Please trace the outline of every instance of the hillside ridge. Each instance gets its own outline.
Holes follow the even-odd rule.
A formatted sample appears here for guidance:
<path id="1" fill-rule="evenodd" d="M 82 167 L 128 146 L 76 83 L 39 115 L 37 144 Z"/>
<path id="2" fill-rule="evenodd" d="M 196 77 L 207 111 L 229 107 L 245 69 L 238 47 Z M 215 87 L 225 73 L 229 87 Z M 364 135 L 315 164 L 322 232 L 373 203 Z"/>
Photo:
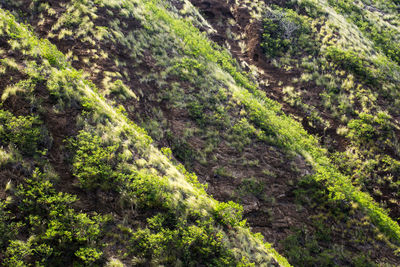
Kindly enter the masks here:
<path id="1" fill-rule="evenodd" d="M 400 236 L 397 195 L 398 148 L 397 105 L 385 110 L 385 106 L 396 93 L 399 85 L 394 40 L 383 46 L 377 37 L 368 35 L 362 27 L 374 12 L 386 12 L 393 21 L 387 22 L 396 39 L 395 7 L 376 1 L 374 8 L 363 9 L 344 0 L 337 5 L 331 1 L 227 1 L 85 0 L 57 1 L 3 0 L 0 6 L 15 16 L 2 12 L 1 62 L 2 102 L 0 116 L 1 172 L 0 213 L 5 214 L 0 222 L 0 233 L 10 232 L 1 241 L 0 262 L 7 267 L 22 264 L 74 264 L 118 266 L 178 265 L 189 266 L 289 266 L 288 261 L 295 266 L 352 266 L 397 265 Z M 354 58 L 343 26 L 335 28 L 334 20 L 344 20 L 365 46 L 359 60 Z M 86 234 L 67 228 L 69 224 L 80 230 L 85 224 L 92 226 Z M 360 16 L 346 11 L 351 7 L 354 12 L 371 12 Z M 385 65 L 391 68 L 386 76 L 382 75 Z M 374 95 L 368 95 L 373 85 L 378 89 Z M 336 30 L 333 37 L 325 37 L 332 29 Z M 343 102 L 355 101 L 342 110 Z M 294 29 L 289 35 L 286 31 L 288 24 Z M 39 207 L 48 207 L 44 213 L 38 211 Z M 42 197 L 34 192 L 46 192 Z"/>

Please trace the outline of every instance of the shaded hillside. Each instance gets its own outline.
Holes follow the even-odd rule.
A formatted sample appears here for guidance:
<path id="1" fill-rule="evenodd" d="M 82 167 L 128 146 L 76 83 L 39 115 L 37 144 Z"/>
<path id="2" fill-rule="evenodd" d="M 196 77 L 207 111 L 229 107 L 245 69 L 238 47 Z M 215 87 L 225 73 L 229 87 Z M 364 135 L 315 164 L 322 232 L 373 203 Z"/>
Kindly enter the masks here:
<path id="1" fill-rule="evenodd" d="M 395 94 L 398 88 L 395 58 L 391 48 L 370 46 L 384 53 L 394 70 L 383 77 L 363 57 L 324 46 L 325 28 L 334 26 L 328 19 L 343 13 L 339 8 L 304 2 L 287 4 L 256 1 L 193 1 L 199 11 L 188 1 L 5 1 L 1 2 L 3 8 L 11 11 L 18 19 L 32 25 L 33 35 L 13 21 L 13 17 L 3 14 L 2 43 L 2 153 L 3 213 L 3 233 L 9 232 L 2 242 L 4 264 L 12 266 L 17 262 L 31 263 L 41 261 L 46 265 L 66 263 L 72 258 L 81 264 L 104 263 L 114 257 L 128 265 L 164 264 L 168 265 L 255 266 L 287 263 L 263 239 L 271 243 L 295 266 L 313 266 L 399 264 L 400 260 L 396 254 L 400 240 L 396 198 L 388 195 L 396 193 L 397 149 L 397 123 L 386 109 L 379 108 L 368 113 L 360 103 L 348 113 L 336 113 L 331 110 L 344 106 L 335 100 L 324 105 L 326 74 L 339 83 L 348 84 L 353 76 L 353 87 L 348 88 L 349 95 L 367 91 L 368 87 L 380 85 Z M 323 66 L 328 62 L 329 69 L 307 71 L 305 58 Z M 84 233 L 78 228 L 87 224 L 94 226 Z M 56 47 L 45 41 L 38 41 L 34 35 L 47 39 Z M 251 234 L 249 228 L 264 236 Z M 287 24 L 294 30 L 288 35 Z M 349 16 L 349 26 L 356 27 Z M 386 107 L 387 103 L 379 101 L 380 107 Z M 359 162 L 368 162 L 359 169 Z M 315 28 L 321 31 L 318 38 Z"/>

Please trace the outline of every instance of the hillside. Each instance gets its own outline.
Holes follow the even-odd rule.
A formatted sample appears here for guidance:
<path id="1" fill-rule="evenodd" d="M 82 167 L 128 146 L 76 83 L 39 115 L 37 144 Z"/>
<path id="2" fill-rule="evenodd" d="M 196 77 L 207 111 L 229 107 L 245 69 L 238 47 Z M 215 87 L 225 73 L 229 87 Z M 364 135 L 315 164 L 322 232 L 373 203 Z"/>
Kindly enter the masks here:
<path id="1" fill-rule="evenodd" d="M 0 264 L 6 266 L 342 266 L 400 266 L 400 184 L 398 177 L 400 170 L 399 122 L 400 118 L 400 5 L 399 1 L 295 0 L 290 1 L 186 0 L 1 0 L 0 6 Z"/>

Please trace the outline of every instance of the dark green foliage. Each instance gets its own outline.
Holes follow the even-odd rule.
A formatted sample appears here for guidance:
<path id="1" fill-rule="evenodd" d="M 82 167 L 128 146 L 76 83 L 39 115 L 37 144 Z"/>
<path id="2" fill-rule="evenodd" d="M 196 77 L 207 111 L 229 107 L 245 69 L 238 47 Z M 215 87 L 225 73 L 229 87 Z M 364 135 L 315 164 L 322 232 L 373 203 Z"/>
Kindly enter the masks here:
<path id="1" fill-rule="evenodd" d="M 290 39 L 283 39 L 283 31 L 278 21 L 269 18 L 265 18 L 263 24 L 264 22 L 264 26 L 263 41 L 262 46 L 264 49 L 266 54 L 273 57 L 281 55 L 288 50 L 290 43 Z"/>
<path id="2" fill-rule="evenodd" d="M 271 57 L 281 56 L 287 52 L 290 51 L 292 55 L 296 55 L 298 53 L 303 53 L 304 51 L 313 52 L 314 50 L 314 43 L 310 37 L 310 27 L 309 22 L 292 10 L 288 9 L 280 9 L 266 12 L 263 22 L 263 30 L 261 46 L 266 54 Z"/>
<path id="3" fill-rule="evenodd" d="M 101 256 L 99 239 L 101 235 L 102 228 L 105 218 L 97 215 L 92 216 L 85 213 L 76 212 L 71 206 L 77 199 L 75 196 L 65 193 L 57 192 L 48 178 L 38 170 L 35 170 L 31 178 L 27 178 L 23 184 L 19 185 L 14 197 L 18 216 L 23 224 L 21 231 L 30 235 L 28 241 L 18 240 L 13 240 L 7 248 L 5 261 L 7 266 L 24 266 L 24 264 L 45 264 L 49 266 L 60 265 L 73 262 L 80 263 L 91 264 L 97 261 Z"/>
<path id="4" fill-rule="evenodd" d="M 195 156 L 192 148 L 188 143 L 187 141 L 183 139 L 179 139 L 174 135 L 170 132 L 168 132 L 167 135 L 168 141 L 172 143 L 171 148 L 174 155 L 179 161 L 187 165 L 185 166 L 190 166 L 191 162 L 193 161 L 194 157 Z"/>
<path id="5" fill-rule="evenodd" d="M 295 196 L 297 201 L 301 203 L 306 205 L 310 205 L 314 208 L 321 204 L 325 202 L 328 202 L 329 198 L 327 197 L 327 193 L 324 188 L 323 185 L 313 180 L 309 177 L 307 176 L 300 181 L 297 187 L 294 191 Z M 316 204 L 313 202 L 317 200 Z"/>
<path id="6" fill-rule="evenodd" d="M 220 221 L 225 225 L 229 227 L 234 227 L 239 225 L 243 225 L 247 222 L 242 220 L 243 207 L 235 202 L 230 201 L 228 202 L 219 202 L 217 205 L 215 210 L 216 214 L 216 219 Z"/>
<path id="7" fill-rule="evenodd" d="M 231 266 L 235 265 L 235 260 L 231 252 L 224 248 L 222 241 L 223 236 L 218 230 L 214 229 L 211 222 L 202 222 L 199 220 L 194 224 L 183 221 L 178 222 L 166 215 L 159 214 L 147 220 L 149 224 L 148 228 L 138 230 L 131 234 L 131 253 L 138 256 L 147 261 L 151 261 L 153 259 L 157 259 L 158 264 L 163 263 L 167 265 L 180 262 L 185 266 L 197 266 L 201 265 L 208 266 Z"/>
<path id="8" fill-rule="evenodd" d="M 309 237 L 305 231 L 297 230 L 296 232 L 288 237 L 282 242 L 284 246 L 286 251 L 286 255 L 289 259 L 290 262 L 295 262 L 299 266 L 315 266 L 319 265 L 326 266 L 334 266 L 334 255 L 332 255 L 330 251 L 325 250 L 326 254 L 316 256 L 316 254 L 321 252 L 322 249 L 320 248 L 317 240 L 312 237 Z"/>
<path id="9" fill-rule="evenodd" d="M 364 56 L 359 53 L 349 50 L 345 51 L 337 47 L 329 47 L 326 53 L 328 58 L 337 64 L 342 68 L 346 70 L 354 73 L 364 80 L 366 83 L 376 84 L 377 77 L 375 76 L 373 71 L 368 67 L 372 64 L 366 60 Z"/>
<path id="10" fill-rule="evenodd" d="M 74 170 L 74 174 L 79 180 L 81 186 L 86 189 L 93 190 L 98 188 L 118 190 L 119 185 L 122 179 L 121 175 L 114 171 L 117 163 L 116 154 L 119 145 L 105 145 L 99 136 L 93 135 L 85 131 L 81 131 L 76 138 L 76 140 L 72 140 L 71 142 L 76 151 L 73 164 Z"/>
<path id="11" fill-rule="evenodd" d="M 5 145 L 9 143 L 13 144 L 19 148 L 24 154 L 29 155 L 33 155 L 40 148 L 40 144 L 43 143 L 45 132 L 41 126 L 41 122 L 38 117 L 32 116 L 20 116 L 16 117 L 9 112 L 0 109 L 0 144 Z"/>
<path id="12" fill-rule="evenodd" d="M 331 193 L 327 190 L 325 185 L 321 182 L 317 182 L 310 177 L 306 176 L 300 180 L 293 192 L 295 196 L 296 202 L 300 203 L 305 206 L 308 206 L 315 210 L 318 210 L 322 212 L 326 213 L 326 216 L 332 216 L 332 218 L 348 218 L 349 213 L 351 209 L 350 202 L 343 200 L 339 200 L 335 199 L 335 193 Z M 330 237 L 321 237 L 323 231 L 319 231 L 319 235 L 323 240 L 328 241 L 326 239 Z M 322 223 L 319 227 L 323 227 Z"/>
<path id="13" fill-rule="evenodd" d="M 392 145 L 395 137 L 393 127 L 390 121 L 390 117 L 388 114 L 380 112 L 375 116 L 369 114 L 363 113 L 359 114 L 359 119 L 355 119 L 351 120 L 348 124 L 349 132 L 346 136 L 354 143 L 359 146 L 367 145 L 370 147 L 375 147 L 375 146 L 383 148 Z"/>
<path id="14" fill-rule="evenodd" d="M 151 175 L 143 172 L 139 172 L 129 175 L 124 185 L 126 191 L 131 200 L 137 207 L 142 208 L 169 208 L 170 202 L 170 195 L 163 192 L 162 188 L 165 188 L 167 181 L 164 177 L 159 177 L 155 175 Z"/>
<path id="15" fill-rule="evenodd" d="M 16 231 L 18 227 L 17 225 L 13 223 L 11 225 L 10 220 L 12 215 L 10 211 L 6 210 L 6 204 L 2 201 L 0 201 L 0 250 L 3 250 L 11 238 L 15 235 L 15 231 Z"/>
<path id="16" fill-rule="evenodd" d="M 200 126 L 204 126 L 205 124 L 205 113 L 204 115 L 205 109 L 203 105 L 202 105 L 198 102 L 194 101 L 194 102 L 188 104 L 188 111 L 191 117 L 196 120 L 196 121 Z"/>
<path id="17" fill-rule="evenodd" d="M 356 257 L 354 261 L 354 266 L 357 267 L 374 267 L 379 266 L 373 262 L 371 262 L 366 255 L 360 255 Z"/>

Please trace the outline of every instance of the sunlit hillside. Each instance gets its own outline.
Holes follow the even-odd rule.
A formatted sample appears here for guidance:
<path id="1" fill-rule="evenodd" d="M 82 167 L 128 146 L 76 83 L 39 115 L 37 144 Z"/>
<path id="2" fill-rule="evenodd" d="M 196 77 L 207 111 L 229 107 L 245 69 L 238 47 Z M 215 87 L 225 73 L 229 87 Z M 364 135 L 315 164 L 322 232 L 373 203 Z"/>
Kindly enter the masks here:
<path id="1" fill-rule="evenodd" d="M 9 266 L 400 266 L 400 260 L 400 142 L 400 1 L 295 0 L 289 1 L 203 0 L 1 0 L 0 8 L 0 265 Z"/>

